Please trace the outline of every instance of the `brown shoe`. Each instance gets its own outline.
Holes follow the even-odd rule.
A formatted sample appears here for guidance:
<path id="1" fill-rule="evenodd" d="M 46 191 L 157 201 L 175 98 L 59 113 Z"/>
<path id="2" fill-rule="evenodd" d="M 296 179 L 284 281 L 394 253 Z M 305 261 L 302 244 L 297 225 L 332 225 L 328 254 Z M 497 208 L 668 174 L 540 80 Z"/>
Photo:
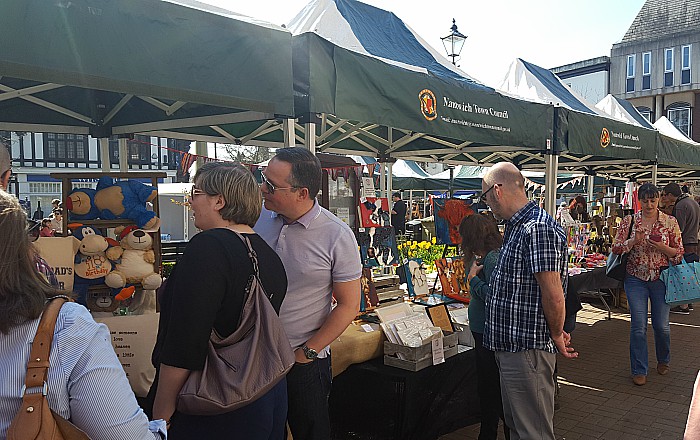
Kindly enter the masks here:
<path id="1" fill-rule="evenodd" d="M 657 366 L 657 370 L 658 374 L 662 375 L 666 375 L 670 370 L 670 368 L 668 364 L 664 364 L 660 363 Z"/>
<path id="2" fill-rule="evenodd" d="M 633 383 L 638 386 L 642 386 L 646 384 L 646 376 L 644 375 L 637 375 L 633 376 Z"/>

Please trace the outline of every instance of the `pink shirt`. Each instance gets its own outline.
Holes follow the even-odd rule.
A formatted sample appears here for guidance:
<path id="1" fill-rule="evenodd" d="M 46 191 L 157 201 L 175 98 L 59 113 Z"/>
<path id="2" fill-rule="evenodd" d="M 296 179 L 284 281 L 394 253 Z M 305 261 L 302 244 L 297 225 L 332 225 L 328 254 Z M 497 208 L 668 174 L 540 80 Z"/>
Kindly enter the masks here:
<path id="1" fill-rule="evenodd" d="M 681 231 L 675 218 L 659 211 L 658 219 L 652 226 L 651 231 L 645 231 L 641 225 L 641 211 L 634 215 L 634 230 L 629 235 L 631 216 L 625 217 L 619 227 L 612 250 L 616 254 L 629 253 L 627 265 L 627 273 L 645 281 L 654 281 L 658 279 L 662 268 L 669 266 L 669 261 L 676 265 L 682 261 L 684 250 L 681 241 Z M 631 247 L 625 245 L 628 236 L 633 239 L 636 231 L 644 232 L 647 237 L 651 234 L 659 234 L 662 238 L 662 242 L 677 250 L 674 257 L 670 259 L 664 254 L 645 242 L 638 243 Z"/>

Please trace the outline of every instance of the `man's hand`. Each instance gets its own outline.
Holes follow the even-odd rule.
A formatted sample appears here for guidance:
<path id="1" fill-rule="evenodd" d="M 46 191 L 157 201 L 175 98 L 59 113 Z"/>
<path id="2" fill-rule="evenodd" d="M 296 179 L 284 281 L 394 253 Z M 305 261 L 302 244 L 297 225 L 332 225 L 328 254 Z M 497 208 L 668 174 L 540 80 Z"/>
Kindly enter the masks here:
<path id="1" fill-rule="evenodd" d="M 557 348 L 558 352 L 567 358 L 578 358 L 578 353 L 570 345 L 571 341 L 571 337 L 569 333 L 561 331 L 563 332 L 557 337 L 552 336 L 552 340 Z"/>
<path id="2" fill-rule="evenodd" d="M 304 364 L 309 363 L 313 361 L 312 359 L 307 359 L 303 350 L 300 346 L 299 348 L 298 347 L 294 352 L 295 358 L 295 362 L 300 364 Z"/>

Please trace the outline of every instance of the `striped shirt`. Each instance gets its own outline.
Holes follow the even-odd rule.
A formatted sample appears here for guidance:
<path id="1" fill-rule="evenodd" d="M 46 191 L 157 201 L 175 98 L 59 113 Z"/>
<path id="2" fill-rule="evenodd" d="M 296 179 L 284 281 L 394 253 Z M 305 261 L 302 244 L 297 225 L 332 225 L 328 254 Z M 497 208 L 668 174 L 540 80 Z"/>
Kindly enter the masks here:
<path id="1" fill-rule="evenodd" d="M 567 273 L 567 250 L 566 237 L 562 229 L 549 214 L 531 201 L 507 220 L 504 242 L 497 265 L 491 277 L 492 295 L 486 299 L 486 325 L 484 337 L 484 347 L 494 351 L 515 352 L 536 349 L 556 353 L 556 349 L 550 336 L 542 305 L 542 293 L 534 275 L 539 272 L 560 272 L 564 291 L 566 291 Z"/>
<path id="2" fill-rule="evenodd" d="M 64 418 L 69 419 L 93 440 L 162 439 L 157 430 L 164 431 L 164 421 L 150 422 L 137 403 L 125 374 L 111 345 L 109 331 L 105 325 L 96 323 L 84 307 L 75 303 L 66 303 L 62 307 L 58 317 L 50 354 L 50 366 L 48 372 L 48 402 L 51 409 Z M 10 423 L 21 406 L 21 390 L 24 384 L 31 344 L 40 320 L 34 319 L 13 327 L 8 334 L 0 334 L 0 439 L 5 439 Z"/>

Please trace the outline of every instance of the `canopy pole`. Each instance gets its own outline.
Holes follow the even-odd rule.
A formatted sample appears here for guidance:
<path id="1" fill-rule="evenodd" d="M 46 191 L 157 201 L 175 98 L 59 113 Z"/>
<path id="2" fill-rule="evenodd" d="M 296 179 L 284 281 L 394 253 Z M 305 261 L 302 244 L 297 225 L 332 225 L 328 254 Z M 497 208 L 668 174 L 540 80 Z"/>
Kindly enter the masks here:
<path id="1" fill-rule="evenodd" d="M 109 172 L 111 168 L 110 156 L 109 149 L 109 138 L 100 138 L 99 140 L 100 152 L 100 156 L 102 168 L 102 172 Z"/>
<path id="2" fill-rule="evenodd" d="M 594 183 L 595 175 L 590 173 L 587 177 L 587 189 L 588 207 L 587 211 L 592 214 L 593 210 L 594 192 Z"/>
<path id="3" fill-rule="evenodd" d="M 413 190 L 411 189 L 409 189 L 409 202 L 408 207 L 409 217 L 412 221 L 413 220 L 412 216 L 413 210 Z"/>
<path id="4" fill-rule="evenodd" d="M 295 119 L 288 118 L 283 120 L 284 144 L 285 147 L 291 147 L 295 146 L 296 142 L 295 135 Z"/>
<path id="5" fill-rule="evenodd" d="M 194 163 L 194 168 L 191 174 L 192 178 L 200 168 L 204 165 L 204 160 L 201 158 L 208 156 L 207 142 L 201 141 L 195 141 L 195 153 L 198 157 Z"/>
<path id="6" fill-rule="evenodd" d="M 305 141 L 304 145 L 312 154 L 316 155 L 316 123 L 312 122 L 308 122 L 304 124 L 305 128 Z"/>
<path id="7" fill-rule="evenodd" d="M 120 172 L 128 172 L 129 168 L 128 161 L 129 156 L 128 145 L 128 139 L 124 138 L 118 138 L 119 160 L 119 166 Z"/>
<path id="8" fill-rule="evenodd" d="M 449 171 L 449 198 L 453 198 L 454 192 L 454 166 L 452 165 L 448 165 Z"/>
<path id="9" fill-rule="evenodd" d="M 386 192 L 386 163 L 382 162 L 380 162 L 380 186 L 379 184 L 380 190 L 380 197 L 387 197 Z"/>
<path id="10" fill-rule="evenodd" d="M 557 185 L 558 163 L 558 155 L 554 154 L 545 154 L 545 209 L 550 215 L 555 216 L 556 214 L 556 201 Z"/>
<path id="11" fill-rule="evenodd" d="M 656 161 L 653 163 L 652 170 L 652 184 L 656 186 L 657 186 L 658 176 L 658 164 Z"/>
<path id="12" fill-rule="evenodd" d="M 387 171 L 387 198 L 390 198 L 393 193 L 393 164 L 392 162 L 388 162 Z"/>

